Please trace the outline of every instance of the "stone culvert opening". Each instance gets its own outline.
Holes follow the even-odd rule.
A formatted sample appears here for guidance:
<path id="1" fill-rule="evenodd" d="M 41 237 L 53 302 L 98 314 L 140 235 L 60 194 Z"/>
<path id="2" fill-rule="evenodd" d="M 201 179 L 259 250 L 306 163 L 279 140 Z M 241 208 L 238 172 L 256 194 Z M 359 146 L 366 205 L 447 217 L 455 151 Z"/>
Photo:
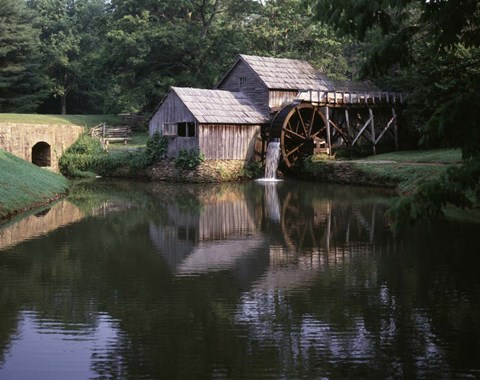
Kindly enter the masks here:
<path id="1" fill-rule="evenodd" d="M 33 146 L 32 149 L 32 163 L 40 167 L 47 167 L 51 166 L 51 147 L 48 143 L 44 142 L 39 142 Z"/>

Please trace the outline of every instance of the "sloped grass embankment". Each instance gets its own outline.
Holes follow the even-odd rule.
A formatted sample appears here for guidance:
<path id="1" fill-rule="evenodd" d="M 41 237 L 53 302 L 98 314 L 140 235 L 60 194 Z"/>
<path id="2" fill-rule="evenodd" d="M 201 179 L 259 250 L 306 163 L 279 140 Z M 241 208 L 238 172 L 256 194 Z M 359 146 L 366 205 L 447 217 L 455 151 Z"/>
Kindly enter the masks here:
<path id="1" fill-rule="evenodd" d="M 68 188 L 68 180 L 61 175 L 38 167 L 15 156 L 0 149 L 0 220 L 4 219 L 19 212 L 53 200 L 66 193 Z"/>
<path id="2" fill-rule="evenodd" d="M 461 151 L 457 149 L 438 149 L 434 150 L 421 150 L 392 152 L 368 157 L 358 160 L 347 161 L 337 160 L 326 160 L 319 156 L 313 156 L 306 160 L 304 167 L 305 177 L 330 182 L 395 188 L 401 194 L 407 194 L 413 192 L 422 181 L 438 178 L 452 165 L 461 163 Z"/>

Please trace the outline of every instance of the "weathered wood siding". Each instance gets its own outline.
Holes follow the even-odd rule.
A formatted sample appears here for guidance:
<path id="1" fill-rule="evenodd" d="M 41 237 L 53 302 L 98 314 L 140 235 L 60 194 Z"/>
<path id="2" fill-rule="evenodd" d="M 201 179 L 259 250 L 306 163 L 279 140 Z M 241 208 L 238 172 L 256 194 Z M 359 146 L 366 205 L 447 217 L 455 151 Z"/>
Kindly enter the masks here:
<path id="1" fill-rule="evenodd" d="M 149 123 L 149 133 L 151 136 L 154 132 L 158 131 L 163 135 L 163 123 L 193 122 L 197 122 L 191 112 L 187 109 L 185 105 L 175 93 L 171 91 L 161 105 L 157 110 L 151 119 Z"/>
<path id="2" fill-rule="evenodd" d="M 289 103 L 291 102 L 297 97 L 298 91 L 286 90 L 270 90 L 269 95 L 269 107 L 272 109 L 276 109 L 280 108 L 283 104 L 288 102 Z"/>
<path id="3" fill-rule="evenodd" d="M 224 239 L 231 237 L 250 236 L 254 236 L 258 231 L 255 222 L 250 213 L 245 200 L 234 201 L 205 204 L 200 215 L 198 236 L 201 241 Z"/>
<path id="4" fill-rule="evenodd" d="M 167 157 L 177 157 L 180 150 L 186 150 L 199 149 L 198 137 L 179 137 L 167 136 L 168 144 Z"/>
<path id="5" fill-rule="evenodd" d="M 175 93 L 171 91 L 151 119 L 149 123 L 149 134 L 151 135 L 157 131 L 164 135 L 163 124 L 165 123 L 196 122 L 196 120 L 191 112 L 187 109 L 185 105 Z M 192 149 L 198 149 L 198 137 L 189 137 L 167 136 L 168 140 L 168 146 L 167 157 L 176 157 L 181 149 L 191 150 Z"/>
<path id="6" fill-rule="evenodd" d="M 199 139 L 199 150 L 204 153 L 206 159 L 240 159 L 247 160 L 253 158 L 255 149 L 255 144 L 261 129 L 260 125 L 198 125 Z"/>
<path id="7" fill-rule="evenodd" d="M 261 112 L 268 117 L 270 111 L 268 106 L 269 100 L 269 90 L 254 71 L 243 62 L 241 60 L 222 81 L 219 85 L 217 89 L 232 91 L 236 92 L 240 91 L 244 93 L 256 107 Z M 240 78 L 246 78 L 245 86 L 240 87 Z"/>

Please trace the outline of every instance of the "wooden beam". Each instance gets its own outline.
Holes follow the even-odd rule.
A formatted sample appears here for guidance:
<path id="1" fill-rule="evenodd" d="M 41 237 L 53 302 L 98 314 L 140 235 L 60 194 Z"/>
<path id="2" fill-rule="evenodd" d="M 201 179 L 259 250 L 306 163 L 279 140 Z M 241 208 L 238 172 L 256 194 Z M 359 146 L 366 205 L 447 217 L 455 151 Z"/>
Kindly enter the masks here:
<path id="1" fill-rule="evenodd" d="M 375 156 L 376 152 L 376 145 L 375 132 L 374 121 L 374 117 L 372 108 L 369 108 L 369 113 L 371 121 L 371 140 L 373 144 L 373 153 Z"/>
<path id="2" fill-rule="evenodd" d="M 375 143 L 376 145 L 379 141 L 394 122 L 396 118 L 396 115 L 394 115 L 389 121 L 378 137 L 376 139 Z"/>
<path id="3" fill-rule="evenodd" d="M 349 113 L 347 107 L 345 110 L 345 117 L 346 129 L 348 137 L 348 140 L 350 140 L 351 132 L 349 118 Z"/>
<path id="4" fill-rule="evenodd" d="M 340 127 L 339 127 L 331 120 L 329 120 L 329 123 L 341 134 L 345 141 L 345 136 L 346 138 L 344 131 L 342 131 Z"/>
<path id="5" fill-rule="evenodd" d="M 367 127 L 370 123 L 372 119 L 373 118 L 369 118 L 365 123 L 364 125 L 358 133 L 356 137 L 354 139 L 351 145 L 353 146 L 358 139 L 363 133 Z"/>
<path id="6" fill-rule="evenodd" d="M 397 116 L 394 108 L 392 108 L 393 121 L 394 125 L 394 134 L 395 148 L 398 152 L 399 147 L 398 140 L 398 131 L 397 120 Z"/>
<path id="7" fill-rule="evenodd" d="M 327 139 L 327 143 L 329 151 L 328 150 L 328 155 L 331 155 L 332 148 L 331 143 L 331 136 L 330 125 L 329 112 L 329 108 L 327 105 L 325 108 L 325 115 L 327 123 L 326 124 Z"/>

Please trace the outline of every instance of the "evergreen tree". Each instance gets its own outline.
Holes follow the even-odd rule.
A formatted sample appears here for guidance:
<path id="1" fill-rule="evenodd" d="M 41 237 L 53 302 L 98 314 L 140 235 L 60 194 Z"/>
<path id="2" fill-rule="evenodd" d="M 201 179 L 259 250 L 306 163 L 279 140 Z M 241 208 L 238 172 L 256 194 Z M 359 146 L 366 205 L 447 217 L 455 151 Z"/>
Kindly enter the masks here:
<path id="1" fill-rule="evenodd" d="M 39 104 L 46 93 L 47 78 L 41 71 L 41 58 L 39 52 L 38 30 L 33 27 L 33 16 L 25 7 L 23 1 L 9 0 L 0 0 L 0 112 L 35 112 Z"/>

